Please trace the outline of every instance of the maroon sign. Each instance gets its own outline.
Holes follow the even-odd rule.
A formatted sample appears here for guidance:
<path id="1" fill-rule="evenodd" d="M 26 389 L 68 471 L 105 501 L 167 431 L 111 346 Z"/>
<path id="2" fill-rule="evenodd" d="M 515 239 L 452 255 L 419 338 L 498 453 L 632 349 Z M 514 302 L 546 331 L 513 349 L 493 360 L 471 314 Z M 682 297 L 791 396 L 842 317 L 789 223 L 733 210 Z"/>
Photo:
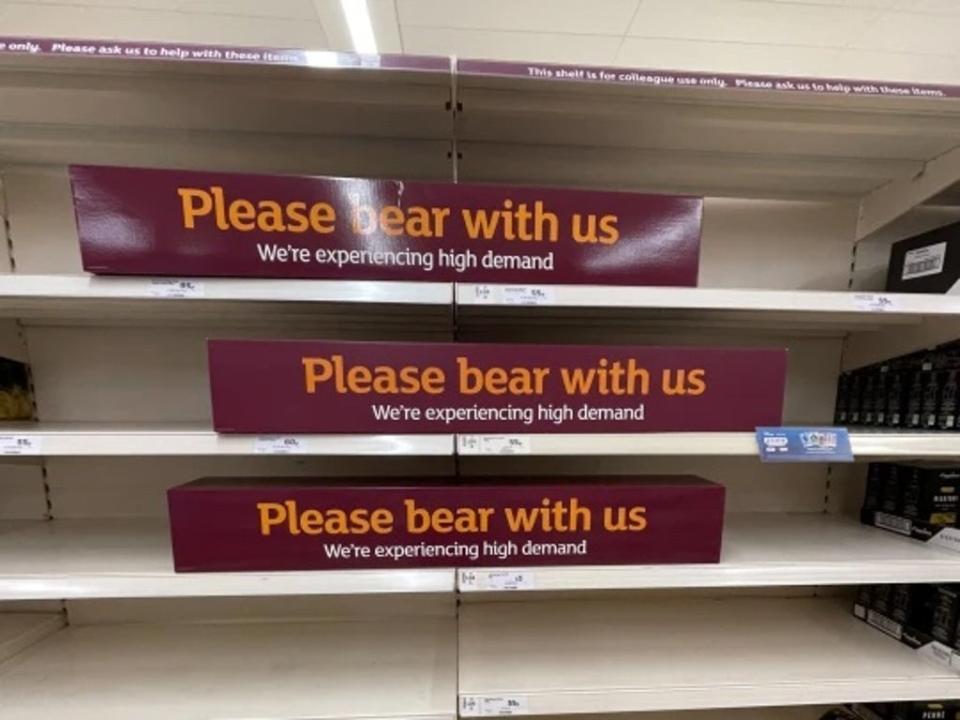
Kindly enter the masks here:
<path id="1" fill-rule="evenodd" d="M 952 85 L 893 82 L 857 79 L 680 71 L 673 70 L 536 63 L 523 63 L 487 60 L 458 60 L 456 70 L 459 76 L 482 76 L 576 82 L 604 85 L 623 85 L 652 87 L 739 90 L 857 96 L 872 96 L 894 98 L 960 98 L 960 86 Z"/>
<path id="2" fill-rule="evenodd" d="M 786 350 L 676 347 L 509 345 L 490 344 L 211 340 L 208 345 L 214 426 L 221 433 L 567 433 L 668 431 L 753 431 L 756 426 L 781 424 L 786 367 Z"/>
<path id="3" fill-rule="evenodd" d="M 178 572 L 554 565 L 685 563 L 715 563 L 719 561 L 724 507 L 724 488 L 694 476 L 622 479 L 594 478 L 563 484 L 536 479 L 509 485 L 483 483 L 440 487 L 435 480 L 417 481 L 417 486 L 368 486 L 299 479 L 208 479 L 169 489 L 168 498 L 175 567 Z"/>
<path id="4" fill-rule="evenodd" d="M 361 55 L 318 50 L 180 43 L 134 42 L 107 40 L 55 38 L 33 38 L 0 36 L 0 54 L 47 57 L 112 59 L 120 61 L 129 60 L 146 60 L 213 64 L 280 65 L 316 68 L 431 71 L 449 75 L 451 68 L 450 59 L 446 57 L 411 55 Z"/>
<path id="5" fill-rule="evenodd" d="M 75 166 L 70 171 L 84 269 L 94 273 L 111 274 L 494 282 L 567 283 L 694 286 L 697 282 L 702 204 L 701 198 L 496 186 L 288 176 L 267 176 L 126 168 Z"/>

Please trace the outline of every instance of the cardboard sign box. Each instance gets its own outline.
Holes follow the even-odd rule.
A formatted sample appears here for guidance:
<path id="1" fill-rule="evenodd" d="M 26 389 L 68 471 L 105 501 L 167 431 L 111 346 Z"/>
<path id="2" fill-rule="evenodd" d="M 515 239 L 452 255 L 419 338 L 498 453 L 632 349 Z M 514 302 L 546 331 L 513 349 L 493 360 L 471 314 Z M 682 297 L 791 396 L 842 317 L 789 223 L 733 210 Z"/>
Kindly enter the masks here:
<path id="1" fill-rule="evenodd" d="M 70 174 L 84 270 L 98 274 L 470 282 L 696 286 L 698 273 L 702 208 L 701 198 L 628 193 L 388 180 L 235 174 L 117 167 L 72 166 Z"/>
<path id="2" fill-rule="evenodd" d="M 717 563 L 720 555 L 725 488 L 694 476 L 652 476 L 632 478 L 572 478 L 567 482 L 544 478 L 500 480 L 478 479 L 462 484 L 439 484 L 436 478 L 366 486 L 363 479 L 202 479 L 167 491 L 175 567 L 178 572 L 375 569 L 441 567 L 685 563 Z"/>
<path id="3" fill-rule="evenodd" d="M 214 426 L 219 433 L 565 433 L 673 431 L 752 431 L 758 426 L 781 425 L 786 368 L 786 350 L 675 347 L 512 345 L 494 344 L 212 340 L 208 345 Z"/>

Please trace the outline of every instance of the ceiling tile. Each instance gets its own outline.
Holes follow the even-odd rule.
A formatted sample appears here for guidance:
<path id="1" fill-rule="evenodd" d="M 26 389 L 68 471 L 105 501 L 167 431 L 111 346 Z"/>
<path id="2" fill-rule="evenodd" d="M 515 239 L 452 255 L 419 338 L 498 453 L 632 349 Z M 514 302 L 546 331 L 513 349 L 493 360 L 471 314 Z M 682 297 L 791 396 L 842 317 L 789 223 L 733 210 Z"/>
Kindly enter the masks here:
<path id="1" fill-rule="evenodd" d="M 612 62 L 621 38 L 599 35 L 581 35 L 487 31 L 405 26 L 402 29 L 405 52 L 441 55 L 456 55 L 460 57 L 508 60 L 595 64 L 608 64 Z"/>
<path id="2" fill-rule="evenodd" d="M 379 53 L 403 53 L 394 0 L 366 0 Z M 350 52 L 355 51 L 340 1 L 341 0 L 311 0 L 316 14 L 319 18 L 326 32 L 331 50 Z"/>
<path id="3" fill-rule="evenodd" d="M 58 5 L 112 8 L 125 8 L 147 10 L 162 10 L 187 14 L 201 13 L 280 18 L 317 19 L 312 0 L 272 0 L 268 4 L 258 0 L 70 0 L 66 2 L 62 0 L 0 0 L 0 5 Z"/>
<path id="4" fill-rule="evenodd" d="M 624 42 L 616 59 L 617 65 L 656 69 L 755 74 L 807 75 L 818 76 L 830 75 L 836 60 L 836 50 L 807 47 L 786 47 L 769 45 L 655 38 L 628 38 Z"/>
<path id="5" fill-rule="evenodd" d="M 401 26 L 419 26 L 512 31 L 531 31 L 545 33 L 564 33 L 624 35 L 638 5 L 639 0 L 508 0 L 397 0 Z"/>
<path id="6" fill-rule="evenodd" d="M 321 22 L 284 18 L 245 17 L 235 15 L 195 14 L 166 10 L 159 10 L 9 2 L 0 4 L 0 26 L 5 34 L 50 37 L 67 37 L 168 42 L 233 44 L 251 46 L 298 47 L 325 49 L 329 46 Z"/>
<path id="7" fill-rule="evenodd" d="M 896 9 L 909 12 L 942 14 L 947 15 L 951 15 L 960 14 L 960 2 L 957 0 L 896 0 L 895 5 Z"/>
<path id="8" fill-rule="evenodd" d="M 839 57 L 835 75 L 846 77 L 891 81 L 925 83 L 960 84 L 960 57 L 956 56 L 931 54 L 925 55 L 855 49 L 839 50 Z"/>
<path id="9" fill-rule="evenodd" d="M 955 55 L 960 54 L 960 20 L 955 16 L 941 16 L 933 14 L 925 14 L 901 12 L 890 12 L 885 14 L 866 32 L 861 34 L 851 43 L 852 47 L 876 50 L 886 50 L 924 54 L 934 54 Z"/>
<path id="10" fill-rule="evenodd" d="M 311 20 L 317 20 L 317 15 L 311 0 L 272 0 L 266 3 L 261 0 L 179 0 L 175 2 L 167 2 L 168 6 L 172 5 L 177 10 L 184 13 L 213 13 L 233 15 L 280 18 L 291 18 Z"/>
<path id="11" fill-rule="evenodd" d="M 748 0 L 752 2 L 766 2 L 779 4 L 836 6 L 840 6 L 864 8 L 883 9 L 893 7 L 898 0 Z"/>
<path id="12" fill-rule="evenodd" d="M 682 3 L 671 0 L 644 0 L 630 29 L 630 35 L 638 37 L 662 37 L 735 42 L 765 43 L 779 45 L 801 45 L 842 47 L 882 14 L 882 10 L 848 6 L 766 2 L 751 0 L 686 0 Z"/>

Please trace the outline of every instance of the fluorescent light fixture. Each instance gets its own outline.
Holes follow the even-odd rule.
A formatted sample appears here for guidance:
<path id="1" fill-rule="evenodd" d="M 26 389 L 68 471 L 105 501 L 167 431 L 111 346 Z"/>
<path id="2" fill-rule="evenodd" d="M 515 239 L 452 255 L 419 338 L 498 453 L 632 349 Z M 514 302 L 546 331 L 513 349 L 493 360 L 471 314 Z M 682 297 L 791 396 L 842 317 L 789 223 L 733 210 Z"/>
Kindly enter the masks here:
<path id="1" fill-rule="evenodd" d="M 346 20 L 353 45 L 354 51 L 361 54 L 378 54 L 377 45 L 367 4 L 367 0 L 340 0 L 342 10 Z"/>

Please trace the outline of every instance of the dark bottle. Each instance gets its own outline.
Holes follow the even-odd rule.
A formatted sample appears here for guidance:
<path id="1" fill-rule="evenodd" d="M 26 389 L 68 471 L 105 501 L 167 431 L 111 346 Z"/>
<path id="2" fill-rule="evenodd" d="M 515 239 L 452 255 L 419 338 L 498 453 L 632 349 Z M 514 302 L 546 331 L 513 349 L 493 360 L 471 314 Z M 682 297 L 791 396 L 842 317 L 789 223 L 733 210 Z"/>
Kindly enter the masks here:
<path id="1" fill-rule="evenodd" d="M 849 407 L 849 386 L 850 374 L 846 372 L 842 372 L 838 378 L 836 402 L 835 406 L 834 421 L 834 425 L 846 425 Z"/>
<path id="2" fill-rule="evenodd" d="M 888 427 L 902 427 L 904 423 L 906 388 L 904 381 L 905 371 L 903 361 L 890 364 L 889 375 L 886 385 L 886 404 L 883 424 Z"/>
<path id="3" fill-rule="evenodd" d="M 871 426 L 875 424 L 875 420 L 877 401 L 877 380 L 879 373 L 878 368 L 870 368 L 865 371 L 865 376 L 861 388 L 860 417 L 860 425 L 865 426 Z"/>
<path id="4" fill-rule="evenodd" d="M 848 419 L 847 424 L 856 426 L 860 424 L 861 420 L 861 409 L 862 387 L 865 369 L 858 369 L 851 373 L 849 388 L 848 411 Z"/>
<path id="5" fill-rule="evenodd" d="M 915 358 L 910 364 L 909 373 L 909 381 L 906 402 L 906 428 L 918 428 L 923 427 L 922 418 L 922 410 L 927 382 L 932 373 L 932 364 L 927 355 Z"/>

